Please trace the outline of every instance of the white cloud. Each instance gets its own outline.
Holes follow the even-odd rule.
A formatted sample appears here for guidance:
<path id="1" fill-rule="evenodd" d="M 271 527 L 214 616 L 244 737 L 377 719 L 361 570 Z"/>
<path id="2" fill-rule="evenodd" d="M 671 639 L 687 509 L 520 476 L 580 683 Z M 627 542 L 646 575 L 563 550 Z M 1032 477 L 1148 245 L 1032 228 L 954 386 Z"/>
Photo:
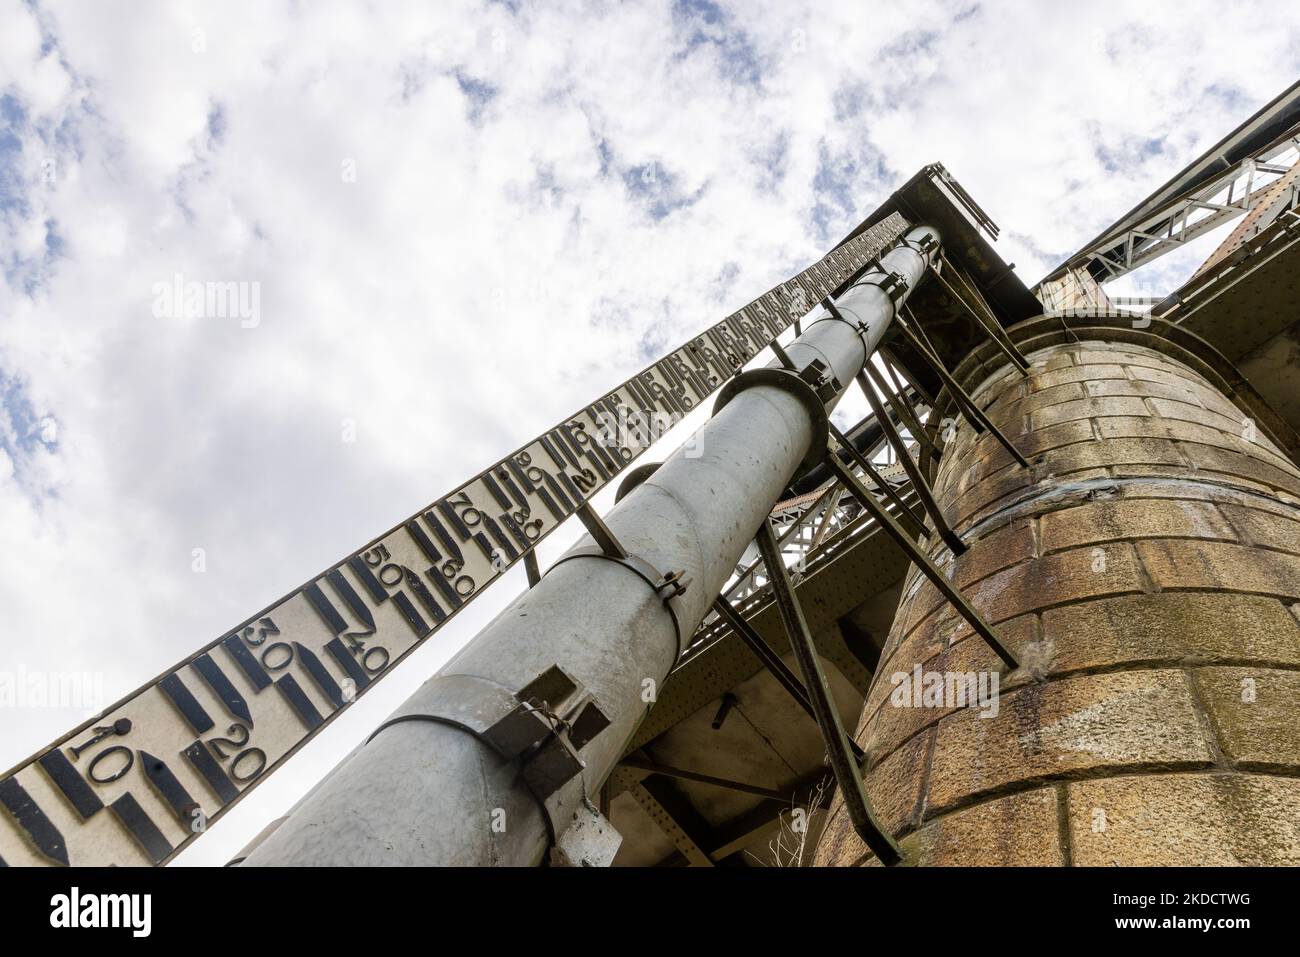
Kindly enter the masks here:
<path id="1" fill-rule="evenodd" d="M 25 4 L 10 0 L 1 11 L 0 133 L 0 357 L 10 478 L 0 482 L 0 599 L 5 609 L 4 666 L 99 668 L 110 698 L 124 693 L 369 539 L 823 252 L 922 164 L 941 159 L 1005 229 L 1004 253 L 1031 282 L 1292 80 L 1300 16 L 1276 5 L 1241 4 L 1224 30 L 1220 3 L 1133 8 L 1104 4 L 687 4 L 378 4 Z M 331 765 L 520 585 L 512 580 L 438 637 L 184 857 L 221 862 Z M 155 318 L 151 289 L 178 273 L 196 280 L 260 283 L 261 323 Z M 64 731 L 75 719 L 50 712 L 0 727 L 0 766 L 11 763 Z M 208 572 L 190 571 L 194 547 L 206 549 Z M 340 442 L 342 420 L 356 422 L 357 442 Z"/>

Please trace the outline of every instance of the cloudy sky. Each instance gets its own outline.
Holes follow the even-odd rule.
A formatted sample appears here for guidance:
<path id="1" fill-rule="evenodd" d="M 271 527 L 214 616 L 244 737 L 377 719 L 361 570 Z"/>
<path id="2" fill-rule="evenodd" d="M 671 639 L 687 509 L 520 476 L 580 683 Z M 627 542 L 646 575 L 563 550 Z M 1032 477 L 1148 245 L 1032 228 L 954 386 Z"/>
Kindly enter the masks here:
<path id="1" fill-rule="evenodd" d="M 925 162 L 942 161 L 1003 228 L 1001 254 L 1031 283 L 1288 84 L 1300 59 L 1300 12 L 1276 3 L 669 2 L 420 3 L 0 3 L 0 671 L 94 671 L 108 704 L 818 256 Z M 521 585 L 514 572 L 191 848 L 181 863 L 222 863 L 391 710 Z M 158 307 L 159 288 L 176 279 L 257 284 L 256 317 L 184 319 Z M 73 709 L 27 709 L 0 719 L 0 768 L 20 760 L 87 716 Z M 1151 282 L 1166 289 L 1195 264 L 1169 260 Z"/>

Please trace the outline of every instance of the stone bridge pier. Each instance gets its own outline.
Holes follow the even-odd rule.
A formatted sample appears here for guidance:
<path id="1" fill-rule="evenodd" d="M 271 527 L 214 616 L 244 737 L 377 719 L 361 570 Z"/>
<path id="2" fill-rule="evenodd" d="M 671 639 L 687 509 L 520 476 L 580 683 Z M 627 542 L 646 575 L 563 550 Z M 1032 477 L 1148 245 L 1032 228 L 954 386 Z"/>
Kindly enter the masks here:
<path id="1" fill-rule="evenodd" d="M 1128 317 L 1073 319 L 1043 316 L 1009 330 L 1033 366 L 1023 378 L 990 349 L 976 350 L 958 369 L 958 377 L 1033 465 L 1031 472 L 1017 466 L 995 440 L 959 422 L 934 478 L 940 506 L 971 548 L 956 560 L 939 546 L 932 553 L 1025 663 L 1017 673 L 1000 675 L 997 701 L 963 707 L 941 691 L 916 703 L 895 692 L 915 675 L 997 672 L 999 662 L 913 567 L 855 735 L 868 754 L 867 788 L 877 812 L 900 840 L 909 865 L 1300 865 L 1300 506 L 1300 471 L 1268 436 L 1272 414 L 1240 375 L 1204 341 L 1158 320 L 1141 329 Z M 813 860 L 822 866 L 875 864 L 836 800 Z"/>

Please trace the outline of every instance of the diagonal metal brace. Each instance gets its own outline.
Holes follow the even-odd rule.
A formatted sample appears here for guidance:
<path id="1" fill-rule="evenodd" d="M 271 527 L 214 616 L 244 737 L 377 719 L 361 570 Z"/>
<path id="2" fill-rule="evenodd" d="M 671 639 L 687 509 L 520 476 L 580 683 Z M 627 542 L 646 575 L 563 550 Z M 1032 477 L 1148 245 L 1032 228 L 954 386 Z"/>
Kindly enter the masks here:
<path id="1" fill-rule="evenodd" d="M 853 473 L 833 456 L 827 456 L 828 465 L 864 507 L 869 510 L 881 525 L 972 628 L 1011 669 L 1019 668 L 1019 663 L 1015 655 L 1005 647 L 989 625 L 921 548 L 906 533 Z"/>
<path id="2" fill-rule="evenodd" d="M 923 386 L 904 364 L 900 362 L 888 345 L 881 344 L 876 351 L 885 361 L 888 367 L 903 377 L 907 383 L 926 405 L 932 409 L 936 407 L 937 403 L 930 391 Z"/>
<path id="3" fill-rule="evenodd" d="M 984 418 L 964 389 L 958 384 L 939 359 L 915 314 L 905 304 L 904 309 L 909 317 L 905 322 L 902 315 L 898 316 L 894 325 L 923 361 L 938 377 L 942 386 L 946 387 L 952 395 L 960 412 L 969 422 L 976 432 L 981 434 L 986 431 Z"/>
<path id="4" fill-rule="evenodd" d="M 856 832 L 887 867 L 899 863 L 903 857 L 892 837 L 881 827 L 872 810 L 861 773 L 833 700 L 807 623 L 790 582 L 776 539 L 768 521 L 764 520 L 759 528 L 756 540 L 772 586 L 773 596 L 788 634 L 791 646 L 802 673 L 845 805 Z M 839 465 L 836 455 L 827 458 Z"/>
<path id="5" fill-rule="evenodd" d="M 885 395 L 907 426 L 918 439 L 918 463 L 923 474 L 933 476 L 932 466 L 942 455 L 944 447 L 940 442 L 937 428 L 932 429 L 923 426 L 907 392 L 908 387 L 893 365 L 891 357 L 882 349 L 876 353 L 882 358 L 881 373 L 892 388 L 885 388 Z M 908 417 L 903 417 L 905 411 Z"/>
<path id="6" fill-rule="evenodd" d="M 721 595 L 712 605 L 715 611 L 754 653 L 801 708 L 813 719 L 817 718 L 812 702 L 799 678 L 787 667 L 778 654 L 757 632 L 741 614 L 734 609 Z M 860 763 L 865 755 L 862 749 L 850 739 L 849 744 L 856 760 Z"/>
<path id="7" fill-rule="evenodd" d="M 1027 373 L 1030 363 L 1006 332 L 1005 328 L 998 321 L 986 296 L 975 283 L 969 271 L 944 259 L 945 263 L 950 269 L 958 284 L 970 293 L 973 301 L 979 305 L 991 324 L 991 331 L 994 335 L 999 336 L 1016 361 Z M 1013 264 L 987 287 L 991 289 L 1010 274 L 1014 268 Z"/>
<path id="8" fill-rule="evenodd" d="M 832 436 L 837 443 L 870 478 L 882 492 L 909 521 L 921 536 L 929 538 L 930 532 L 908 504 L 904 502 L 892 485 L 881 476 L 871 463 L 833 424 L 830 428 Z"/>
<path id="9" fill-rule="evenodd" d="M 906 395 L 906 388 L 895 376 L 892 370 L 886 364 L 884 373 L 869 361 L 864 368 L 883 394 L 899 421 L 917 440 L 923 451 L 927 450 L 936 457 L 942 456 L 942 449 L 922 426 Z"/>
<path id="10" fill-rule="evenodd" d="M 1022 454 L 991 421 L 948 371 L 933 351 L 918 336 L 908 322 L 904 322 L 900 315 L 894 325 L 899 328 L 911 346 L 932 369 L 948 389 L 972 426 L 978 432 L 990 431 L 1022 467 L 1029 468 L 1029 463 Z"/>
<path id="11" fill-rule="evenodd" d="M 967 545 L 950 527 L 918 465 L 912 459 L 910 453 L 875 392 L 865 372 L 858 372 L 857 381 L 866 396 L 887 439 L 894 449 L 936 531 L 954 554 L 960 554 L 966 551 Z M 869 360 L 863 368 L 870 369 L 872 364 Z"/>
<path id="12" fill-rule="evenodd" d="M 935 276 L 951 298 L 963 307 L 1022 376 L 1027 376 L 1029 364 L 1007 337 L 991 314 L 986 315 L 982 310 L 975 307 L 941 272 L 935 269 Z M 951 268 L 955 278 L 960 279 L 953 267 L 944 258 L 943 262 Z"/>

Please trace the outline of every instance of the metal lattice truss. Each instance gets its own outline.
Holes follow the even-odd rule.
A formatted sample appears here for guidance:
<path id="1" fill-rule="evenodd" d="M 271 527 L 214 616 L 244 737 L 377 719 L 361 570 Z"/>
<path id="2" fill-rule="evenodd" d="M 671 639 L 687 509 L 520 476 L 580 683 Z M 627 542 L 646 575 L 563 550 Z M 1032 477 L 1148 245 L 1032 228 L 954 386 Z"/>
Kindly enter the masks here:
<path id="1" fill-rule="evenodd" d="M 1269 221 L 1300 206 L 1300 187 L 1290 175 L 1300 157 L 1300 125 L 1258 153 L 1243 160 L 1204 185 L 1183 194 L 1130 227 L 1114 229 L 1100 241 L 1076 256 L 1067 274 L 1042 282 L 1039 295 L 1047 306 L 1059 305 L 1060 292 L 1074 285 L 1087 285 L 1087 279 L 1078 274 L 1085 271 L 1097 284 L 1112 281 L 1253 210 L 1262 202 L 1269 202 Z M 1288 180 L 1281 191 L 1275 188 L 1284 177 Z M 1103 305 L 1094 299 L 1087 305 Z"/>
<path id="2" fill-rule="evenodd" d="M 1040 282 L 1035 292 L 1048 309 L 1062 310 L 1081 307 L 1109 307 L 1098 286 L 1120 277 L 1241 216 L 1257 211 L 1261 203 L 1270 204 L 1264 225 L 1298 206 L 1300 195 L 1292 181 L 1277 189 L 1280 180 L 1290 175 L 1300 158 L 1300 84 L 1295 84 L 1066 261 Z"/>
<path id="3" fill-rule="evenodd" d="M 1088 251 L 1089 260 L 1101 265 L 1105 272 L 1104 281 L 1121 276 L 1255 208 L 1258 203 L 1271 194 L 1274 183 L 1289 172 L 1300 156 L 1300 129 L 1300 125 L 1281 141 L 1237 164 L 1207 185 L 1179 198 L 1137 225 L 1108 240 L 1102 248 Z M 1298 195 L 1293 183 L 1279 212 L 1295 207 Z"/>

